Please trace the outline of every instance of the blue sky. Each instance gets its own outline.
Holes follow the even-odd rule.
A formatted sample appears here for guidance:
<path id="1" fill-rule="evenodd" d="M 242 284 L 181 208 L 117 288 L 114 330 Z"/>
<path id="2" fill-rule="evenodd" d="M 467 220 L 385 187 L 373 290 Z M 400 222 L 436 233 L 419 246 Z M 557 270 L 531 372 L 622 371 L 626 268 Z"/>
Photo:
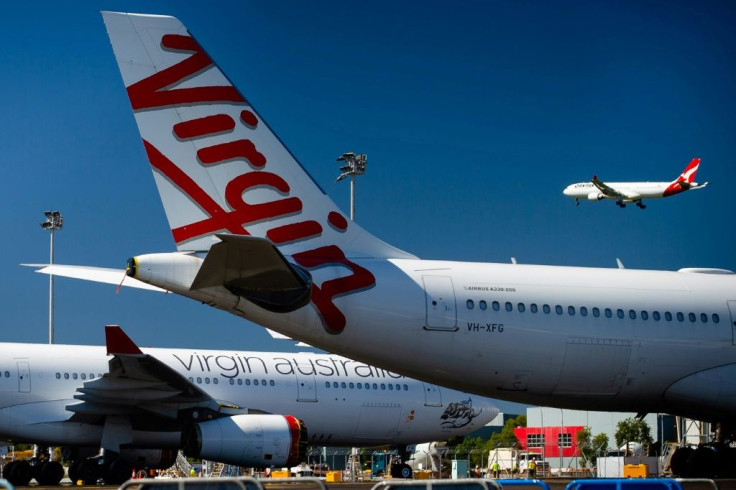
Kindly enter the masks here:
<path id="1" fill-rule="evenodd" d="M 7 186 L 0 199 L 0 219 L 3 225 L 2 334 L 3 341 L 46 342 L 48 279 L 18 265 L 48 261 L 49 233 L 40 228 L 44 209 L 61 209 L 65 228 L 56 234 L 56 263 L 122 267 L 129 256 L 175 249 L 99 11 L 112 10 L 176 15 L 183 22 L 324 189 L 348 213 L 349 184 L 334 182 L 339 170 L 335 158 L 347 150 L 368 154 L 368 172 L 357 181 L 357 222 L 386 241 L 423 258 L 506 262 L 513 256 L 522 263 L 614 267 L 617 256 L 630 268 L 673 269 L 698 266 L 736 269 L 736 236 L 731 188 L 736 177 L 736 4 L 723 2 L 621 1 L 507 1 L 243 2 L 116 1 L 7 4 L 0 19 L 0 83 L 3 95 L 1 147 Z M 59 278 L 56 282 L 56 342 L 102 344 L 104 324 L 117 322 L 142 346 L 284 350 L 291 344 L 271 340 L 261 328 L 184 298 L 126 289 L 116 296 L 114 287 Z M 578 207 L 561 193 L 565 185 L 598 176 L 604 180 L 673 180 L 695 156 L 703 158 L 698 180 L 712 182 L 708 189 L 621 210 L 611 202 L 585 203 Z"/>

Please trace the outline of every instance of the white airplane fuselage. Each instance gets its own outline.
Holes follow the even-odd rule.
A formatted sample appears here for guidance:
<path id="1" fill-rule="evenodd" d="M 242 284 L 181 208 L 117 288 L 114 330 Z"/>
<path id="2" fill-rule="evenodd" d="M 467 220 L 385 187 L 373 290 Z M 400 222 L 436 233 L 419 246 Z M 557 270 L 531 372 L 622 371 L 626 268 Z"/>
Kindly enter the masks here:
<path id="1" fill-rule="evenodd" d="M 361 446 L 384 444 L 402 445 L 429 440 L 441 440 L 478 429 L 494 418 L 499 411 L 490 400 L 431 385 L 334 355 L 302 353 L 245 352 L 147 348 L 142 350 L 168 365 L 214 398 L 259 412 L 294 415 L 305 422 L 311 444 Z M 79 390 L 84 383 L 99 378 L 109 370 L 105 347 L 2 343 L 0 349 L 0 440 L 75 446 L 100 446 L 103 425 L 70 421 L 73 412 L 66 407 L 79 403 Z M 181 441 L 174 423 L 170 426 L 142 429 L 134 427 L 133 447 L 177 447 Z"/>
<path id="2" fill-rule="evenodd" d="M 627 195 L 636 196 L 635 199 L 649 199 L 665 197 L 665 191 L 671 186 L 672 182 L 606 182 L 607 185 Z M 613 196 L 607 196 L 600 192 L 598 188 L 591 182 L 579 182 L 566 187 L 563 192 L 566 196 L 578 199 L 588 199 L 592 200 L 611 199 L 616 200 L 621 198 Z M 622 198 L 626 202 L 632 202 L 635 198 Z M 594 199 L 590 199 L 592 193 Z"/>

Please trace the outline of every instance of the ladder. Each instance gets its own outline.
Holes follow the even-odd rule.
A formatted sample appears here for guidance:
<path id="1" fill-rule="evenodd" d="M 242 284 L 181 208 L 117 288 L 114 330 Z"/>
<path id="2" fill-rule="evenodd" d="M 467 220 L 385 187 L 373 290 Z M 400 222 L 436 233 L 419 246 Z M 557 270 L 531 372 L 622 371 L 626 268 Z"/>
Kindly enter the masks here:
<path id="1" fill-rule="evenodd" d="M 671 476 L 672 474 L 671 468 L 670 466 L 672 457 L 677 449 L 679 448 L 679 444 L 675 442 L 667 442 L 662 455 L 661 460 L 662 476 Z"/>

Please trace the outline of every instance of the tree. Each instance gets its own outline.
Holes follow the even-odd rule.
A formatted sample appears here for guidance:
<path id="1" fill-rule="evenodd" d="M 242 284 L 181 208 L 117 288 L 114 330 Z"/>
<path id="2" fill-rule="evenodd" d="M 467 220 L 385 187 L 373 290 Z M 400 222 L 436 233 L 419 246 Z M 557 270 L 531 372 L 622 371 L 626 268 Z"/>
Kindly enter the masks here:
<path id="1" fill-rule="evenodd" d="M 617 429 L 615 435 L 615 439 L 617 447 L 625 446 L 624 455 L 629 456 L 629 442 L 637 442 L 647 446 L 653 442 L 649 425 L 642 419 L 628 418 L 621 421 L 617 424 Z"/>
<path id="2" fill-rule="evenodd" d="M 582 459 L 580 464 L 584 467 L 589 466 L 594 466 L 596 457 L 605 456 L 608 446 L 609 441 L 608 437 L 605 433 L 601 433 L 593 437 L 589 427 L 582 430 L 577 433 L 576 439 Z"/>
<path id="3" fill-rule="evenodd" d="M 521 447 L 518 439 L 514 433 L 514 428 L 519 427 L 527 427 L 527 420 L 526 415 L 520 415 L 517 417 L 506 421 L 500 433 L 494 433 L 489 440 L 489 450 L 501 447 Z"/>

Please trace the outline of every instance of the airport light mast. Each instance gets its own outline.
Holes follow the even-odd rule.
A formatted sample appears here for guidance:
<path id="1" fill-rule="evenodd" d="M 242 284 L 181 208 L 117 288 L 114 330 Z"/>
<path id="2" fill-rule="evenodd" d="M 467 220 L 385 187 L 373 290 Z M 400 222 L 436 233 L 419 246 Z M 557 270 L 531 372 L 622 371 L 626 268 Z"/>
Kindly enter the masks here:
<path id="1" fill-rule="evenodd" d="M 366 169 L 367 157 L 365 154 L 356 154 L 352 152 L 346 152 L 337 159 L 338 162 L 346 162 L 340 169 L 341 173 L 335 181 L 338 182 L 349 176 L 351 177 L 350 198 L 350 218 L 353 222 L 355 211 L 355 202 L 354 198 L 355 192 L 355 179 L 357 175 L 363 175 Z"/>
<path id="2" fill-rule="evenodd" d="M 63 229 L 63 219 L 60 211 L 45 211 L 46 221 L 40 224 L 42 228 L 50 231 L 50 265 L 53 265 L 54 259 L 54 231 Z M 49 274 L 49 344 L 54 344 L 54 278 L 53 274 Z"/>

